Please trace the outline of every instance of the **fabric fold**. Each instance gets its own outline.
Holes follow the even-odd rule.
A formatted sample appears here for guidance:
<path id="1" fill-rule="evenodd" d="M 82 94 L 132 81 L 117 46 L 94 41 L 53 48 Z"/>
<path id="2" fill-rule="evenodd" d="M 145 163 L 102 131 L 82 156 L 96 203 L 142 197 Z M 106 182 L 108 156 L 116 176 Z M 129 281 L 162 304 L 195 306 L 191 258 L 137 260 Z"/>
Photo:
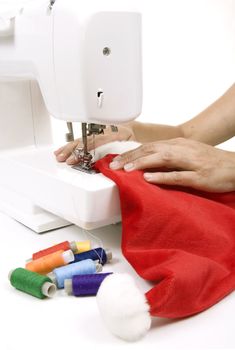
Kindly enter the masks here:
<path id="1" fill-rule="evenodd" d="M 158 316 L 170 318 L 176 318 L 188 316 L 202 311 L 215 304 L 235 289 L 235 192 L 221 194 L 202 192 L 186 188 L 159 186 L 145 182 L 142 171 L 126 172 L 122 170 L 111 170 L 109 165 L 115 155 L 108 155 L 102 159 L 96 162 L 96 168 L 102 173 L 116 183 L 119 188 L 122 219 L 122 251 L 124 256 L 142 278 L 151 282 L 154 286 L 145 294 L 150 305 L 150 312 L 152 316 Z"/>

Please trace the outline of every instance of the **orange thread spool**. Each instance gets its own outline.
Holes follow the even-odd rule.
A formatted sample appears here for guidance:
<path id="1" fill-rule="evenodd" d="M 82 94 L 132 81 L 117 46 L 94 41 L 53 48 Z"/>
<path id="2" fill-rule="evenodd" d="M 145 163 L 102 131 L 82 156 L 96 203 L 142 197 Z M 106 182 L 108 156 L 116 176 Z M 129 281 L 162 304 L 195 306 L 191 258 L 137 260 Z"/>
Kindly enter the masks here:
<path id="1" fill-rule="evenodd" d="M 41 274 L 46 274 L 58 267 L 66 265 L 74 260 L 74 255 L 72 251 L 71 250 L 65 251 L 61 250 L 42 257 L 36 260 L 29 261 L 26 265 L 26 269 Z"/>

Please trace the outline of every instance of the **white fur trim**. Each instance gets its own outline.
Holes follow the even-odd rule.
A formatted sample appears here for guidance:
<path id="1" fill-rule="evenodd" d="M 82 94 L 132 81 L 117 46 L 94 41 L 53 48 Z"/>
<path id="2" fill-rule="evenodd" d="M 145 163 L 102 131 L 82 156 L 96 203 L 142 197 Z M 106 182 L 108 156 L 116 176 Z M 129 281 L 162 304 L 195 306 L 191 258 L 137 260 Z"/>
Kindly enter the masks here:
<path id="1" fill-rule="evenodd" d="M 122 153 L 135 149 L 141 145 L 140 143 L 133 141 L 116 141 L 105 144 L 96 148 L 95 155 L 95 161 L 102 158 L 106 155 L 110 153 L 115 154 L 115 153 L 119 154 Z"/>
<path id="2" fill-rule="evenodd" d="M 127 341 L 135 341 L 144 336 L 150 328 L 151 324 L 151 317 L 149 313 L 149 305 L 145 296 L 137 287 L 133 278 L 127 274 L 117 274 L 115 273 L 105 278 L 100 287 L 97 296 L 97 302 L 102 317 L 108 329 L 115 335 Z"/>

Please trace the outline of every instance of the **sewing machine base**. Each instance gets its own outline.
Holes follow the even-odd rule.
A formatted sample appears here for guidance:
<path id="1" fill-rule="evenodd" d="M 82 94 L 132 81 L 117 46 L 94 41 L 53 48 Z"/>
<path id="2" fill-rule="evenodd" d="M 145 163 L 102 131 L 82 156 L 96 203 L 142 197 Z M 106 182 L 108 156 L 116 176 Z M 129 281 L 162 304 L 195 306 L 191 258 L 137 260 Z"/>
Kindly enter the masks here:
<path id="1" fill-rule="evenodd" d="M 49 231 L 71 225 L 71 223 L 33 204 L 29 199 L 22 196 L 13 191 L 0 187 L 0 211 L 15 219 L 17 221 L 21 223 L 37 233 L 41 233 Z"/>
<path id="2" fill-rule="evenodd" d="M 0 152 L 0 170 L 1 174 L 0 185 L 0 193 L 2 201 L 0 204 L 0 209 L 37 232 L 41 232 L 68 225 L 71 223 L 75 224 L 85 229 L 93 229 L 121 221 L 118 189 L 113 182 L 101 174 L 88 174 L 77 171 L 64 163 L 57 163 L 53 154 L 53 149 L 46 147 L 37 148 L 33 147 L 27 147 L 22 149 Z"/>

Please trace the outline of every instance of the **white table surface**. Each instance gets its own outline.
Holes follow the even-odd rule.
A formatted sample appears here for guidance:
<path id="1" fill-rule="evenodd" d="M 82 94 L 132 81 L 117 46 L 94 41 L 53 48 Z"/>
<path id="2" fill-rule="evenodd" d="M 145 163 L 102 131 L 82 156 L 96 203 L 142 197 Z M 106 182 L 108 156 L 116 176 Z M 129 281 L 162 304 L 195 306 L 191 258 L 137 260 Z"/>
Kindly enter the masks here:
<path id="1" fill-rule="evenodd" d="M 40 300 L 16 290 L 10 285 L 7 277 L 9 270 L 24 265 L 25 260 L 34 252 L 65 240 L 82 240 L 87 238 L 80 228 L 72 226 L 39 235 L 10 218 L 0 213 L 0 233 L 1 251 L 0 272 L 1 278 L 0 319 L 1 323 L 0 350 L 82 349 L 88 346 L 98 348 L 133 348 L 148 349 L 152 348 L 156 349 L 167 348 L 173 349 L 180 348 L 217 348 L 221 349 L 235 348 L 235 293 L 233 293 L 212 308 L 196 316 L 187 319 L 176 321 L 170 321 L 165 319 L 155 318 L 151 329 L 147 336 L 137 343 L 127 343 L 114 337 L 108 332 L 103 324 L 98 311 L 95 297 L 79 298 L 65 295 L 64 291 L 58 292 L 52 300 Z M 114 225 L 91 232 L 102 240 L 104 247 L 109 247 L 113 251 L 114 257 L 113 263 L 105 266 L 104 272 L 128 272 L 135 276 L 139 287 L 146 292 L 149 286 L 137 276 L 131 267 L 122 256 L 120 251 L 121 225 Z M 92 238 L 92 242 L 98 246 L 97 239 Z"/>

